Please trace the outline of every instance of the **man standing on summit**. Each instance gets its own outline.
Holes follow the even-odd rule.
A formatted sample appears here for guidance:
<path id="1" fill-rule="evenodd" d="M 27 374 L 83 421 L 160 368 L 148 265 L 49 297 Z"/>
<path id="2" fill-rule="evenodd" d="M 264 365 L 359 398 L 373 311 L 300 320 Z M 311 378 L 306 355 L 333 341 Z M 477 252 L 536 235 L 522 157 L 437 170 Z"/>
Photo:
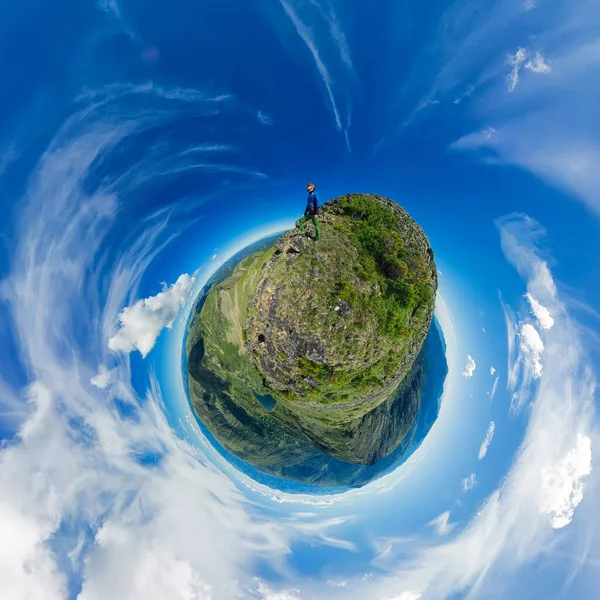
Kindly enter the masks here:
<path id="1" fill-rule="evenodd" d="M 320 239 L 320 230 L 318 216 L 318 196 L 315 190 L 316 186 L 313 182 L 307 183 L 307 189 L 308 195 L 306 208 L 304 214 L 298 222 L 301 233 L 304 233 L 306 221 L 310 219 L 314 225 L 315 233 L 315 237 L 317 241 Z"/>

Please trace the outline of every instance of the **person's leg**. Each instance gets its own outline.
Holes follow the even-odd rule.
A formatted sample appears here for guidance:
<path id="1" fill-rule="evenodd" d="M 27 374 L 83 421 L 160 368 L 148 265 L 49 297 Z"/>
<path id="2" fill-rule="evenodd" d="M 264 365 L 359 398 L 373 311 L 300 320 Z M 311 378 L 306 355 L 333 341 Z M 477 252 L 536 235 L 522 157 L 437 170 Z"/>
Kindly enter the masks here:
<path id="1" fill-rule="evenodd" d="M 315 230 L 315 235 L 317 242 L 320 238 L 320 228 L 319 221 L 317 216 L 313 216 L 312 218 Z"/>
<path id="2" fill-rule="evenodd" d="M 305 229 L 305 224 L 307 219 L 306 215 L 304 215 L 299 219 L 298 224 L 301 233 L 304 233 Z"/>

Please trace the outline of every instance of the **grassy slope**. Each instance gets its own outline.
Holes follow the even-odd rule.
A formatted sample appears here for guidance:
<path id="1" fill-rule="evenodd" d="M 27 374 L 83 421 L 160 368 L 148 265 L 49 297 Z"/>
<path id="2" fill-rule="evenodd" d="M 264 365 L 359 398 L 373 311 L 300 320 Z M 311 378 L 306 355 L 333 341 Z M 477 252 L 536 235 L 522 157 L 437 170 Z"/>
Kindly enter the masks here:
<path id="1" fill-rule="evenodd" d="M 273 255 L 273 248 L 254 254 L 244 258 L 231 277 L 213 288 L 208 295 L 200 315 L 201 328 L 205 346 L 205 355 L 204 364 L 222 378 L 238 380 L 244 387 L 249 386 L 259 393 L 269 393 L 263 388 L 262 379 L 254 366 L 249 360 L 243 341 L 242 325 L 245 321 L 248 298 L 256 286 L 262 265 Z"/>

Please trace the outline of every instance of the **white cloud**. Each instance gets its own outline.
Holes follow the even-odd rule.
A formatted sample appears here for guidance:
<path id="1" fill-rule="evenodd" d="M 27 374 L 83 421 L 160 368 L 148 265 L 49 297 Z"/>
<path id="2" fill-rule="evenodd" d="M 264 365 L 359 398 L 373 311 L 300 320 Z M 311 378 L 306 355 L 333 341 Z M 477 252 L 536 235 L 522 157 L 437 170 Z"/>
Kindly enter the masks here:
<path id="1" fill-rule="evenodd" d="M 119 106 L 96 113 L 86 105 L 64 124 L 28 179 L 27 189 L 19 203 L 9 267 L 2 285 L 3 311 L 16 331 L 17 354 L 32 383 L 24 393 L 20 385 L 4 390 L 12 364 L 0 360 L 0 393 L 3 405 L 21 413 L 20 429 L 9 445 L 0 445 L 0 596 L 13 599 L 56 600 L 71 596 L 72 586 L 81 587 L 80 600 L 123 599 L 172 600 L 243 597 L 254 574 L 248 566 L 260 560 L 278 570 L 296 535 L 309 544 L 318 543 L 353 549 L 349 542 L 328 532 L 343 525 L 344 520 L 314 520 L 308 527 L 303 519 L 267 518 L 260 508 L 273 504 L 259 484 L 253 488 L 209 445 L 195 423 L 184 418 L 168 421 L 161 389 L 151 368 L 148 388 L 140 381 L 134 389 L 125 357 L 111 377 L 121 400 L 129 406 L 136 418 L 125 418 L 89 382 L 99 363 L 108 363 L 106 344 L 122 306 L 137 296 L 140 278 L 169 238 L 180 232 L 171 221 L 167 237 L 166 221 L 155 214 L 128 223 L 128 243 L 114 233 L 121 187 L 129 188 L 132 180 L 122 174 L 117 183 L 103 179 L 97 192 L 90 193 L 90 169 L 99 161 L 115 159 L 115 148 L 140 128 L 138 111 L 119 113 Z M 136 303 L 145 323 L 158 315 L 162 327 L 171 322 L 193 279 L 185 276 L 156 296 Z M 166 109 L 153 115 L 152 127 L 173 116 Z M 136 329 L 125 341 L 147 351 Z M 139 459 L 147 453 L 160 459 L 149 468 Z M 105 384 L 109 375 L 101 368 L 96 383 Z M 175 427 L 180 427 L 186 435 L 178 436 Z M 180 208 L 168 207 L 171 216 Z"/>
<path id="2" fill-rule="evenodd" d="M 558 111 L 547 108 L 502 127 L 498 125 L 497 135 L 487 137 L 478 132 L 464 135 L 449 146 L 449 149 L 471 151 L 486 149 L 495 151 L 497 155 L 494 159 L 498 165 L 507 164 L 515 164 L 533 173 L 545 181 L 574 196 L 579 198 L 596 211 L 600 211 L 600 203 L 596 192 L 600 184 L 600 174 L 596 168 L 600 161 L 600 147 L 595 136 L 588 130 L 550 133 L 549 124 L 561 118 L 556 116 Z M 530 136 L 522 136 L 522 130 L 532 131 Z"/>
<path id="3" fill-rule="evenodd" d="M 491 140 L 496 136 L 497 132 L 495 128 L 491 127 L 486 127 L 484 129 L 464 135 L 449 145 L 450 150 L 463 151 L 477 150 L 491 144 Z"/>
<path id="4" fill-rule="evenodd" d="M 486 455 L 493 438 L 495 430 L 495 424 L 492 420 L 489 425 L 488 430 L 484 439 L 480 447 L 478 457 L 481 461 Z"/>
<path id="5" fill-rule="evenodd" d="M 110 349 L 116 352 L 128 353 L 138 349 L 144 358 L 153 347 L 161 331 L 165 328 L 171 328 L 174 321 L 186 301 L 196 278 L 184 273 L 178 279 L 174 285 L 164 286 L 163 291 L 156 295 L 140 300 L 131 306 L 125 307 L 119 315 L 120 328 L 114 336 L 110 338 L 108 345 Z"/>
<path id="6" fill-rule="evenodd" d="M 531 369 L 534 380 L 540 378 L 543 373 L 542 357 L 544 350 L 544 344 L 539 333 L 535 327 L 528 323 L 524 323 L 519 331 L 520 343 L 520 348 L 528 365 Z"/>
<path id="7" fill-rule="evenodd" d="M 0 176 L 2 176 L 5 172 L 19 157 L 19 153 L 17 147 L 15 143 L 11 143 L 5 147 L 0 149 Z"/>
<path id="8" fill-rule="evenodd" d="M 119 5 L 117 0 L 99 0 L 98 4 L 99 4 L 100 8 L 111 14 L 117 18 L 121 18 L 121 13 Z"/>
<path id="9" fill-rule="evenodd" d="M 547 73 L 551 71 L 551 67 L 544 59 L 538 51 L 528 60 L 530 54 L 525 48 L 519 48 L 514 55 L 511 55 L 508 60 L 509 64 L 511 64 L 512 68 L 508 78 L 509 82 L 508 91 L 513 92 L 519 80 L 519 72 L 522 67 L 535 73 Z"/>
<path id="10" fill-rule="evenodd" d="M 349 47 L 347 40 L 340 23 L 332 7 L 330 6 L 328 11 L 326 17 L 330 27 L 331 36 L 338 48 L 341 59 L 349 71 L 354 75 L 354 70 Z"/>
<path id="11" fill-rule="evenodd" d="M 550 313 L 548 309 L 540 304 L 529 292 L 525 296 L 529 302 L 531 307 L 532 312 L 536 318 L 541 327 L 546 330 L 550 330 L 554 324 L 554 320 Z"/>
<path id="12" fill-rule="evenodd" d="M 256 580 L 257 586 L 257 591 L 260 595 L 260 600 L 302 600 L 299 591 L 294 589 L 288 590 L 281 590 L 275 591 L 269 588 L 265 582 L 259 579 Z"/>
<path id="13" fill-rule="evenodd" d="M 98 374 L 91 378 L 90 383 L 96 387 L 100 389 L 106 389 L 116 380 L 117 376 L 117 369 L 108 369 L 105 364 L 101 364 L 99 370 Z"/>
<path id="14" fill-rule="evenodd" d="M 496 370 L 494 366 L 491 366 L 490 369 L 490 374 L 493 376 L 495 374 Z"/>
<path id="15" fill-rule="evenodd" d="M 534 56 L 524 64 L 525 68 L 533 72 L 538 73 L 547 73 L 551 71 L 551 67 L 550 66 L 541 55 L 539 52 L 536 52 Z"/>
<path id="16" fill-rule="evenodd" d="M 263 124 L 266 125 L 272 125 L 273 123 L 272 118 L 266 113 L 262 111 L 258 111 L 257 116 L 258 120 Z"/>
<path id="17" fill-rule="evenodd" d="M 398 595 L 394 596 L 385 598 L 384 600 L 419 600 L 423 595 L 419 593 L 414 591 L 405 591 Z"/>
<path id="18" fill-rule="evenodd" d="M 472 472 L 468 477 L 463 479 L 462 482 L 462 488 L 464 492 L 469 491 L 473 489 L 477 484 L 476 474 Z"/>
<path id="19" fill-rule="evenodd" d="M 472 377 L 474 372 L 476 368 L 476 364 L 473 358 L 469 355 L 468 354 L 466 365 L 465 365 L 463 373 L 462 373 L 464 377 L 468 378 Z"/>
<path id="20" fill-rule="evenodd" d="M 508 91 L 513 92 L 519 80 L 519 72 L 524 63 L 526 59 L 527 53 L 524 48 L 519 48 L 514 55 L 509 56 L 508 61 L 512 68 L 510 73 L 508 77 Z"/>
<path id="21" fill-rule="evenodd" d="M 496 393 L 499 381 L 499 377 L 496 377 L 493 384 L 490 396 L 490 402 L 492 401 Z"/>
<path id="22" fill-rule="evenodd" d="M 456 523 L 449 523 L 450 512 L 446 511 L 428 523 L 433 527 L 439 535 L 443 536 L 448 534 L 456 527 Z"/>
<path id="23" fill-rule="evenodd" d="M 592 473 L 592 459 L 591 442 L 590 437 L 578 434 L 575 445 L 560 459 L 544 468 L 542 472 L 543 489 L 540 504 L 540 509 L 548 518 L 553 528 L 558 529 L 566 526 L 571 522 L 576 508 L 581 502 L 583 498 L 584 486 L 583 479 Z"/>

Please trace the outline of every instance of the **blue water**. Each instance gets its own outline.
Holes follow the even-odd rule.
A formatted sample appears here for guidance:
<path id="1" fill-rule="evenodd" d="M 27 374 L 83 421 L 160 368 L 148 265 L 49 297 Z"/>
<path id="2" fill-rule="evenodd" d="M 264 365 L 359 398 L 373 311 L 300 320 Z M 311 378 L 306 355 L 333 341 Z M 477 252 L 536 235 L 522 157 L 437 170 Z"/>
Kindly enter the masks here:
<path id="1" fill-rule="evenodd" d="M 276 403 L 276 399 L 271 395 L 261 395 L 255 392 L 253 393 L 256 398 L 267 411 L 272 411 L 275 407 Z"/>

